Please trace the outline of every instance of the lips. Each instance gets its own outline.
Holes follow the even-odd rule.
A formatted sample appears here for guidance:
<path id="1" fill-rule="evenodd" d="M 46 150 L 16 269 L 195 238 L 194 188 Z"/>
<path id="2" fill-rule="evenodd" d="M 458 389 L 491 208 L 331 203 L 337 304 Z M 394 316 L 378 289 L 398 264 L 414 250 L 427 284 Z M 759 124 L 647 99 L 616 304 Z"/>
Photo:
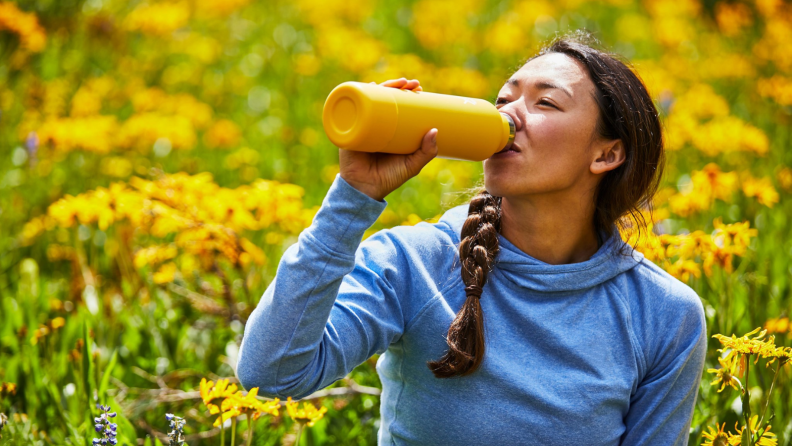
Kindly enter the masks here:
<path id="1" fill-rule="evenodd" d="M 515 144 L 513 144 L 508 147 L 496 153 L 497 154 L 509 152 L 521 152 L 520 148 Z"/>

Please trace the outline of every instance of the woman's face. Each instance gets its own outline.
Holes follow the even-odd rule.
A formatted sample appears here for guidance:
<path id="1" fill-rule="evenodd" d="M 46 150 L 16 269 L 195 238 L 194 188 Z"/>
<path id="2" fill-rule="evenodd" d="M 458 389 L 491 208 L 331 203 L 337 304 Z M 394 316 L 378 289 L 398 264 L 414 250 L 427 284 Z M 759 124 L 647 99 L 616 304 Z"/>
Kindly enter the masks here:
<path id="1" fill-rule="evenodd" d="M 485 187 L 494 196 L 509 197 L 584 190 L 595 186 L 600 172 L 593 165 L 602 154 L 602 148 L 614 145 L 614 141 L 605 141 L 595 132 L 599 111 L 594 98 L 595 87 L 584 66 L 569 56 L 558 53 L 549 53 L 528 61 L 500 90 L 496 104 L 499 111 L 510 115 L 515 123 L 514 151 L 501 152 L 484 161 Z"/>

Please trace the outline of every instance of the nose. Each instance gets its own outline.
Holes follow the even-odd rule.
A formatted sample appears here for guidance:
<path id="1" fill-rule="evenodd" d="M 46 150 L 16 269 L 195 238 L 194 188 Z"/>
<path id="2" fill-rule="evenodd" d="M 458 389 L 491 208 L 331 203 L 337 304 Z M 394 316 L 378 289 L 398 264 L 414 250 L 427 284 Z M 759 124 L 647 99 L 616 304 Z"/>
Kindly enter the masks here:
<path id="1" fill-rule="evenodd" d="M 515 126 L 515 131 L 519 132 L 523 128 L 523 124 L 522 120 L 519 115 L 514 108 L 515 107 L 510 107 L 511 103 L 497 109 L 499 112 L 507 114 L 511 117 L 514 122 Z"/>

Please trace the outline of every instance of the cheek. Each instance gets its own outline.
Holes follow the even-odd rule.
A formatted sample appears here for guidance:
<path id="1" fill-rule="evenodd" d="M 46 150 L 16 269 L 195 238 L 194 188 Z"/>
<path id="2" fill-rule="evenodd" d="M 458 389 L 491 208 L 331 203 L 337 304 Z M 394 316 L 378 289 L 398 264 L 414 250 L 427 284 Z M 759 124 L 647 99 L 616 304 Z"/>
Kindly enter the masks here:
<path id="1" fill-rule="evenodd" d="M 525 130 L 527 138 L 525 145 L 525 159 L 536 180 L 549 185 L 555 182 L 567 184 L 569 177 L 577 176 L 585 161 L 586 138 L 585 129 L 573 120 L 566 116 L 556 117 L 537 117 L 527 123 Z"/>
<path id="2" fill-rule="evenodd" d="M 523 145 L 523 153 L 511 163 L 496 163 L 491 165 L 484 161 L 485 185 L 491 193 L 503 195 L 526 193 L 539 193 L 565 189 L 575 184 L 589 168 L 588 152 L 590 131 L 572 116 L 552 117 L 537 115 L 525 119 L 526 126 L 523 130 L 524 134 L 518 142 Z"/>

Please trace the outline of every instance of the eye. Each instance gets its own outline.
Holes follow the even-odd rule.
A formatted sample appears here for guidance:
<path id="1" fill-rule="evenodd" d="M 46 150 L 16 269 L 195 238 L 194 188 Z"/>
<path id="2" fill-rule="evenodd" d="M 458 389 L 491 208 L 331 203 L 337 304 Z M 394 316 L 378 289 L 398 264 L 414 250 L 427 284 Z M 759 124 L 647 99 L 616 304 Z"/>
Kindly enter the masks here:
<path id="1" fill-rule="evenodd" d="M 495 100 L 495 105 L 501 105 L 505 104 L 509 102 L 509 100 L 505 98 L 499 98 Z M 557 107 L 550 102 L 544 99 L 538 102 L 541 104 L 548 105 L 553 108 L 558 109 L 558 107 Z"/>

